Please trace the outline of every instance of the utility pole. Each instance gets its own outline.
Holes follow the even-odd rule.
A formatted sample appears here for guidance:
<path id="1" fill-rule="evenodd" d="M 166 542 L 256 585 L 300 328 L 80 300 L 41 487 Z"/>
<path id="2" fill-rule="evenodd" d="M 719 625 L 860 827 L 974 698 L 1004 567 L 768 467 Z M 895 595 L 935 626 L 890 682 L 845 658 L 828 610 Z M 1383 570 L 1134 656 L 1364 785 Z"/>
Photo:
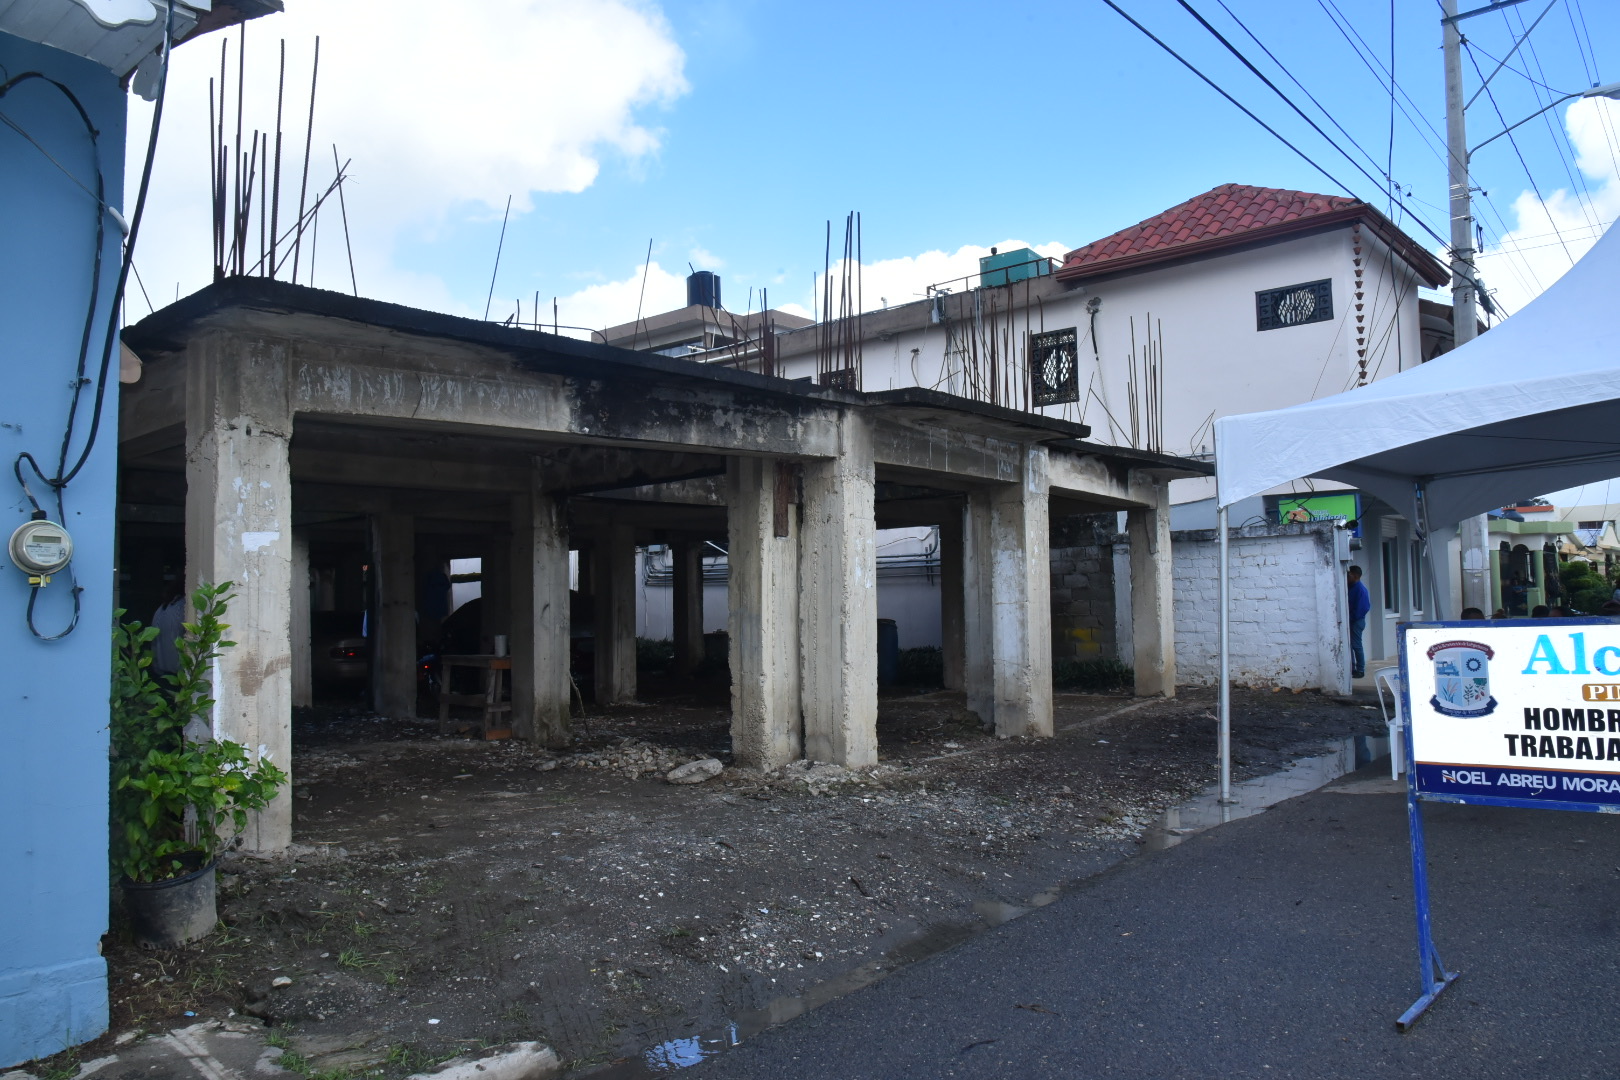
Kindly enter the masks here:
<path id="1" fill-rule="evenodd" d="M 1462 39 L 1457 23 L 1457 0 L 1442 0 L 1442 18 L 1450 195 L 1453 347 L 1460 347 L 1476 336 L 1477 302 L 1474 241 L 1461 50 Z M 1488 517 L 1482 514 L 1459 522 L 1458 532 L 1461 549 L 1461 607 L 1474 607 L 1489 614 L 1493 609 L 1488 541 Z M 1437 613 L 1443 618 L 1451 613 Z"/>

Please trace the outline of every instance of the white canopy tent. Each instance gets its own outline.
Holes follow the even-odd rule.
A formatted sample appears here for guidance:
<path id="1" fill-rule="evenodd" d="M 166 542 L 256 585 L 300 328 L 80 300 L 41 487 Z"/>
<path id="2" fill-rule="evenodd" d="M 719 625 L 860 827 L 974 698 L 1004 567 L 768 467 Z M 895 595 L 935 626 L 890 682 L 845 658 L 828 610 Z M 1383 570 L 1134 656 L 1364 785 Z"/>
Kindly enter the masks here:
<path id="1" fill-rule="evenodd" d="M 1221 581 L 1221 767 L 1223 797 L 1229 786 L 1227 511 L 1232 504 L 1305 476 L 1339 481 L 1369 492 L 1408 518 L 1427 547 L 1437 609 L 1450 613 L 1450 568 L 1438 566 L 1446 545 L 1431 543 L 1463 520 L 1516 498 L 1620 475 L 1620 230 L 1610 230 L 1569 272 L 1519 313 L 1473 341 L 1422 366 L 1344 393 L 1279 410 L 1223 417 L 1214 422 Z"/>

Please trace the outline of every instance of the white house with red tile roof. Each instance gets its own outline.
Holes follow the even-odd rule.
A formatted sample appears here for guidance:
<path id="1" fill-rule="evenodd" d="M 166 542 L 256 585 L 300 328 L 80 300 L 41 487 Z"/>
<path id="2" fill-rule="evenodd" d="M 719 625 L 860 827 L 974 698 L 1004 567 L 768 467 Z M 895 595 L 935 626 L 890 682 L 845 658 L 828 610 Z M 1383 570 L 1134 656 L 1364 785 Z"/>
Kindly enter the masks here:
<path id="1" fill-rule="evenodd" d="M 1228 183 L 1071 252 L 1056 269 L 1037 263 L 1028 269 L 1049 271 L 1001 284 L 1020 271 L 992 271 L 981 285 L 863 316 L 860 386 L 868 391 L 923 385 L 1090 424 L 1093 441 L 1194 457 L 1212 452 L 1211 423 L 1218 416 L 1281 407 L 1339 392 L 1423 362 L 1418 290 L 1448 281 L 1443 264 L 1376 209 L 1354 199 Z M 823 376 L 842 361 L 828 355 L 823 325 L 783 333 L 776 338 L 777 371 L 790 377 Z M 1172 499 L 1180 505 L 1213 498 L 1213 480 L 1176 480 Z"/>

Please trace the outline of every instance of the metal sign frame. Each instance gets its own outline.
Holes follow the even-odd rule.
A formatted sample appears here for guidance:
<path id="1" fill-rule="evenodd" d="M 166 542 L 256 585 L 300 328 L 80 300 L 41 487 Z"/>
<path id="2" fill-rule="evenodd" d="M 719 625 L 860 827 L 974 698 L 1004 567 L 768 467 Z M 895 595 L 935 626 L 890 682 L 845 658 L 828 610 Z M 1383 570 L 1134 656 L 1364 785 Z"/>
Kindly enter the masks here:
<path id="1" fill-rule="evenodd" d="M 1605 627 L 1620 635 L 1620 625 L 1608 618 L 1565 618 L 1420 622 L 1398 624 L 1402 728 L 1400 733 L 1407 763 L 1407 802 L 1420 973 L 1421 996 L 1396 1021 L 1397 1030 L 1407 1032 L 1446 988 L 1460 977 L 1460 972 L 1446 969 L 1433 942 L 1421 802 L 1431 802 L 1620 814 L 1620 795 L 1613 796 L 1614 801 L 1515 797 L 1426 790 L 1420 786 L 1420 772 L 1413 733 L 1412 683 L 1409 650 L 1411 630 L 1454 630 L 1471 633 L 1500 627 L 1552 628 Z M 1447 761 L 1449 768 L 1505 770 L 1500 766 Z M 1620 685 L 1620 675 L 1610 676 Z M 1518 771 L 1535 771 L 1527 766 Z"/>

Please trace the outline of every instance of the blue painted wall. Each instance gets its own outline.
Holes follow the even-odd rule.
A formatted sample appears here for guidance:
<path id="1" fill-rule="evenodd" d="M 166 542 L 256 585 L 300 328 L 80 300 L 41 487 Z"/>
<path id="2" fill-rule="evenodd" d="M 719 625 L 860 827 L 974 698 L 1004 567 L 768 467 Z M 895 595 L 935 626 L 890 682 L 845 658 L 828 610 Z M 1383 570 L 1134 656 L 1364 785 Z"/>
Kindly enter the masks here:
<path id="1" fill-rule="evenodd" d="M 77 545 L 72 565 L 83 590 L 79 629 L 59 642 L 39 641 L 24 622 L 30 588 L 0 546 L 0 826 L 0 1067 L 56 1052 L 102 1034 L 108 1023 L 106 969 L 99 950 L 108 915 L 107 735 L 115 493 L 117 364 L 115 356 L 98 440 L 91 460 L 65 491 L 66 524 Z M 59 456 L 90 294 L 98 208 L 91 197 L 7 124 L 0 128 L 0 432 L 0 544 L 32 509 L 11 472 L 18 453 L 28 451 L 52 474 Z M 0 33 L 0 83 L 35 70 L 64 83 L 78 96 L 100 133 L 99 166 L 105 177 L 107 203 L 121 207 L 127 98 L 109 71 L 91 62 Z M 35 79 L 0 97 L 0 109 L 92 191 L 97 164 L 90 139 L 70 102 L 55 89 Z M 109 217 L 102 252 L 102 282 L 88 375 L 95 377 L 120 256 L 121 235 Z M 43 634 L 57 633 L 71 616 L 70 586 L 65 573 L 41 593 L 34 617 Z M 90 423 L 94 386 L 89 386 L 79 413 L 72 457 L 77 457 Z M 57 516 L 44 484 L 33 484 L 36 496 Z"/>

